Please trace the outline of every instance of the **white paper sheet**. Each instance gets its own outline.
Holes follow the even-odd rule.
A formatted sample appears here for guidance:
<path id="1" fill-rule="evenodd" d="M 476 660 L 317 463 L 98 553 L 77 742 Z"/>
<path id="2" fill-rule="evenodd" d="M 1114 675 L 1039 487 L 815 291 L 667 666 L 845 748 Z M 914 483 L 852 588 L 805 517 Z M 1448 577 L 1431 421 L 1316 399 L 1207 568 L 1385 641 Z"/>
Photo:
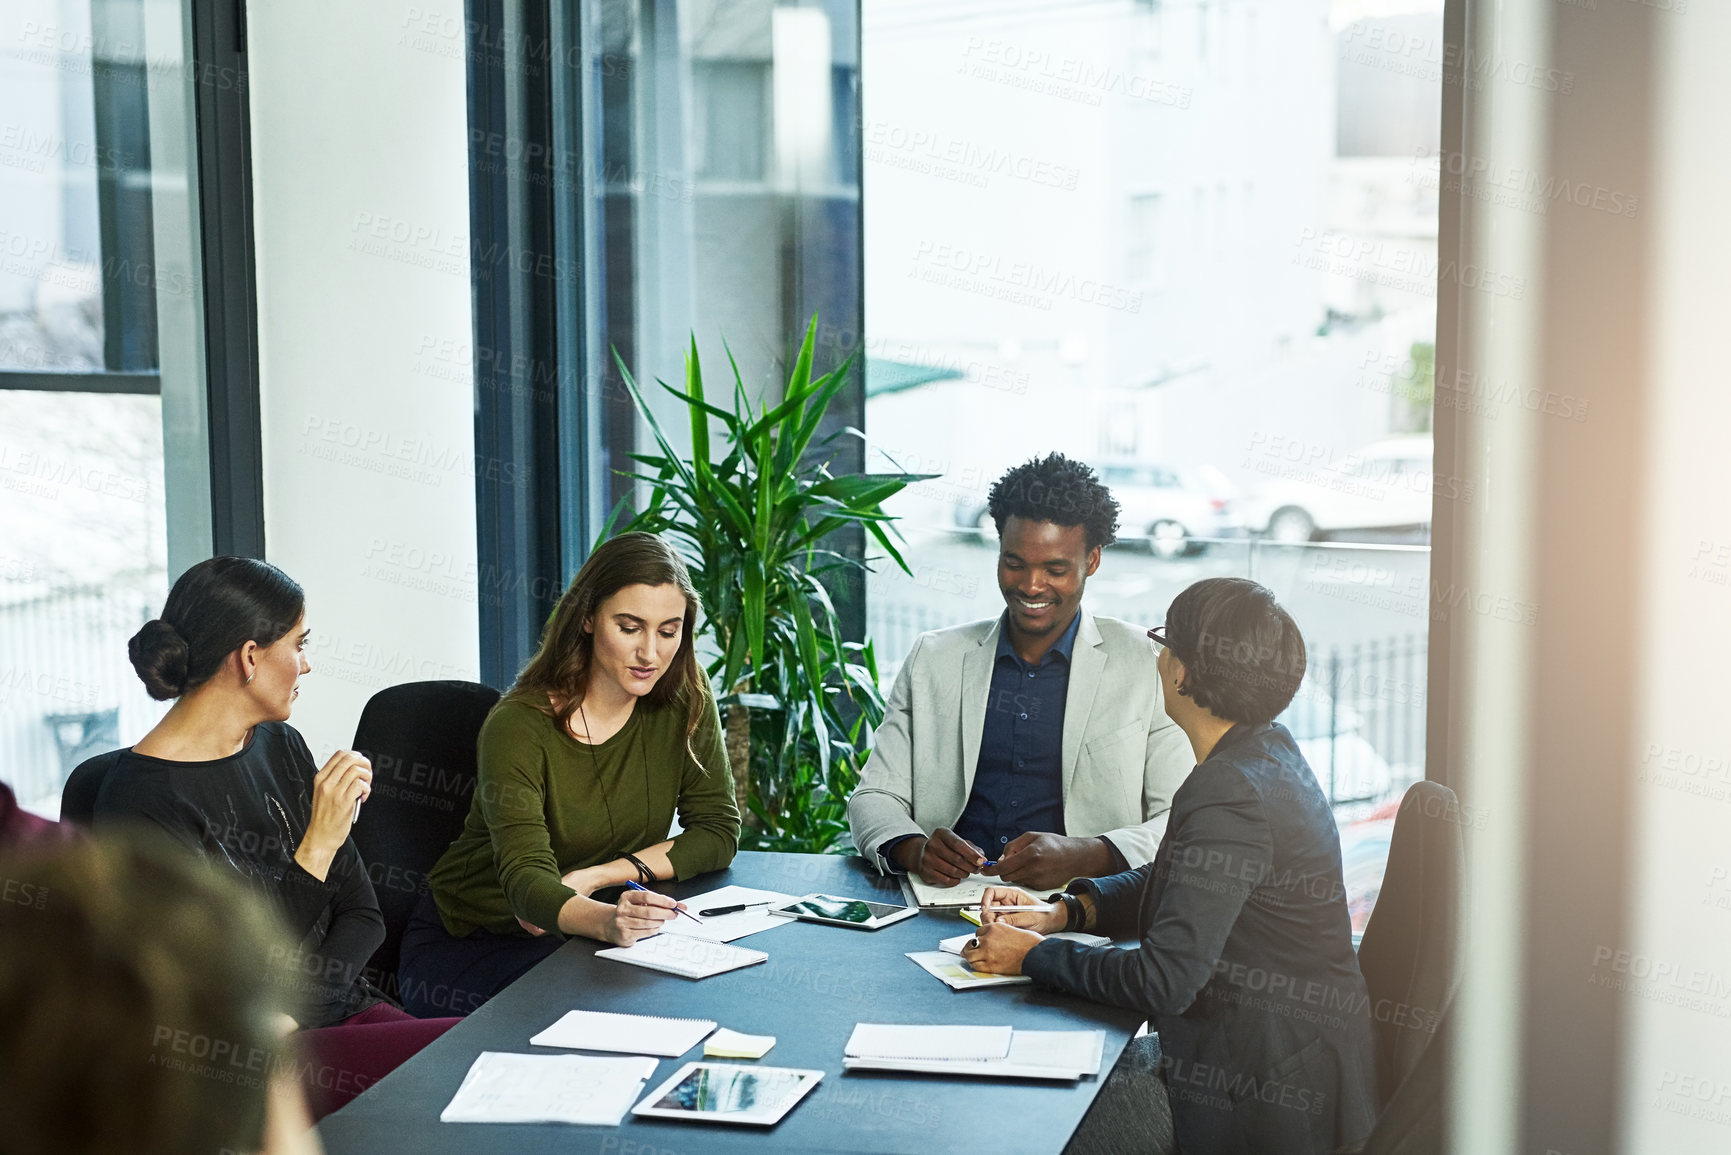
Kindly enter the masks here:
<path id="1" fill-rule="evenodd" d="M 767 913 L 772 907 L 786 905 L 796 900 L 798 896 L 740 886 L 728 886 L 695 897 L 682 900 L 687 909 L 700 915 L 704 923 L 701 927 L 686 920 L 680 920 L 679 934 L 716 942 L 730 942 L 745 936 L 788 925 L 792 920 Z M 767 903 L 730 915 L 702 916 L 701 910 L 732 905 L 741 903 Z"/>
<path id="2" fill-rule="evenodd" d="M 572 1049 L 674 1057 L 682 1055 L 716 1029 L 715 1020 L 682 1019 L 573 1009 L 530 1040 L 531 1045 Z"/>
<path id="3" fill-rule="evenodd" d="M 1003 1059 L 1008 1053 L 1014 1031 L 1007 1026 L 876 1024 L 858 1022 L 845 1047 L 845 1054 L 849 1057 L 946 1060 L 980 1060 Z"/>
<path id="4" fill-rule="evenodd" d="M 844 1070 L 893 1070 L 967 1076 L 1015 1077 L 1071 1080 L 1100 1073 L 1104 1048 L 1104 1031 L 1068 1032 L 1014 1031 L 1009 1052 L 1001 1059 L 963 1060 L 844 1057 Z"/>
<path id="5" fill-rule="evenodd" d="M 768 955 L 763 952 L 691 937 L 681 933 L 663 932 L 627 948 L 615 947 L 598 950 L 596 956 L 690 978 L 699 979 L 767 961 Z"/>
<path id="6" fill-rule="evenodd" d="M 442 1123 L 535 1123 L 550 1122 L 617 1127 L 657 1067 L 656 1059 L 641 1057 L 600 1057 L 565 1055 L 529 1055 L 483 1051 L 470 1068 L 455 1096 L 440 1115 Z"/>

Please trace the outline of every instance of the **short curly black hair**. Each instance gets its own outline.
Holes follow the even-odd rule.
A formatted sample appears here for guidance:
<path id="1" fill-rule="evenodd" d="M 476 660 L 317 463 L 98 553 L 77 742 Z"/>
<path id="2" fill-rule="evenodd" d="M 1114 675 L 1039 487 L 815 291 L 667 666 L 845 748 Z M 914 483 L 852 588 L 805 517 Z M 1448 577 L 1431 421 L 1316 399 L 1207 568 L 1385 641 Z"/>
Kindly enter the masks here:
<path id="1" fill-rule="evenodd" d="M 1120 506 L 1089 466 L 1054 452 L 1042 458 L 1034 458 L 1009 470 L 988 490 L 988 510 L 1000 534 L 1011 515 L 1035 521 L 1047 521 L 1065 527 L 1082 525 L 1089 550 L 1115 543 Z"/>
<path id="2" fill-rule="evenodd" d="M 1185 668 L 1180 690 L 1217 717 L 1234 722 L 1257 724 L 1273 720 L 1286 708 L 1301 686 L 1307 663 L 1305 642 L 1294 620 L 1266 587 L 1245 578 L 1224 577 L 1201 580 L 1184 589 L 1171 603 L 1166 618 L 1167 645 Z"/>

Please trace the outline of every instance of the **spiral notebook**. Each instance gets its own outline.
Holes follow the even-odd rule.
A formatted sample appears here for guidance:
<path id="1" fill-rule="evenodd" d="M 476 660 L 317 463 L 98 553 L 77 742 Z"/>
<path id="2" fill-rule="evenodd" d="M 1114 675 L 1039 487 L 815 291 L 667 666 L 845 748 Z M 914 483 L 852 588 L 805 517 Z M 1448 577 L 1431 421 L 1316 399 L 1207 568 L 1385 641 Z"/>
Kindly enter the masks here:
<path id="1" fill-rule="evenodd" d="M 768 960 L 767 953 L 668 932 L 664 932 L 628 947 L 614 947 L 596 951 L 596 956 L 698 980 Z"/>
<path id="2" fill-rule="evenodd" d="M 532 1045 L 547 1047 L 669 1057 L 679 1057 L 712 1033 L 718 1025 L 714 1020 L 674 1018 L 581 1010 L 572 1010 L 529 1040 Z"/>

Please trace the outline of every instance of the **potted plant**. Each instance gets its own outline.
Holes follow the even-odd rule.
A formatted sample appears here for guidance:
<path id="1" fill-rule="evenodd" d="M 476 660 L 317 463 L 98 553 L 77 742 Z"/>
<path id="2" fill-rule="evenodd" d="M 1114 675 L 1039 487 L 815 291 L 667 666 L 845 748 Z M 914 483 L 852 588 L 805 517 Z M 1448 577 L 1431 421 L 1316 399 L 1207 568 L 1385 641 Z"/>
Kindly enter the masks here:
<path id="1" fill-rule="evenodd" d="M 753 407 L 730 352 L 733 381 L 731 407 L 712 405 L 706 394 L 694 335 L 687 358 L 684 390 L 657 382 L 687 406 L 692 446 L 689 461 L 678 455 L 616 351 L 620 372 L 660 450 L 633 456 L 649 489 L 646 506 L 619 529 L 661 533 L 682 548 L 704 605 L 700 631 L 714 646 L 708 673 L 727 715 L 728 743 L 738 797 L 746 816 L 743 847 L 820 853 L 847 849 L 846 806 L 884 710 L 871 643 L 844 641 L 826 580 L 863 580 L 867 564 L 828 545 L 837 531 L 861 526 L 895 564 L 909 572 L 880 503 L 906 486 L 934 475 L 835 473 L 831 468 L 835 439 L 855 429 L 813 442 L 830 402 L 845 385 L 852 358 L 828 375 L 811 376 L 817 319 L 812 317 L 779 403 Z M 721 422 L 727 438 L 719 461 L 712 454 L 710 419 Z M 621 501 L 601 534 L 609 537 L 624 508 Z"/>

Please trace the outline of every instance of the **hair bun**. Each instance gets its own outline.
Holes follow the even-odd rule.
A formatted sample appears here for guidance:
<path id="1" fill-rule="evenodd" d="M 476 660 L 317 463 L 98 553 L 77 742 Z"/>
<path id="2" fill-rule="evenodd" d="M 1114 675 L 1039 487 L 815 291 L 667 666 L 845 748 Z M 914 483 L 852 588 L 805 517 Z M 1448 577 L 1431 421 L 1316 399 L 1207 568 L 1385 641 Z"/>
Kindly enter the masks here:
<path id="1" fill-rule="evenodd" d="M 151 697 L 158 700 L 167 700 L 178 696 L 186 690 L 190 648 L 185 638 L 173 625 L 161 619 L 152 619 L 144 624 L 128 643 L 128 654 L 134 668 Z"/>

